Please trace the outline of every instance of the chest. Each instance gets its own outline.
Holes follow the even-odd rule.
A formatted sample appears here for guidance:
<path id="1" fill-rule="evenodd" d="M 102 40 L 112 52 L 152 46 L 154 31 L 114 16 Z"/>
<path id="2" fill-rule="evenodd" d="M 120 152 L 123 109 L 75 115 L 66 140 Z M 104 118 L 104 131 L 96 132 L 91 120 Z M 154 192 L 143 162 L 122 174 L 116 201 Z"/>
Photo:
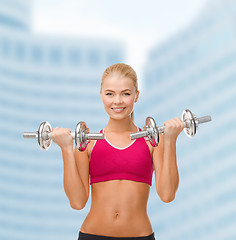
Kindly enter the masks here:
<path id="1" fill-rule="evenodd" d="M 110 133 L 105 135 L 105 140 L 112 146 L 116 148 L 121 149 L 119 148 L 123 149 L 131 145 L 135 140 L 131 140 L 130 135 L 129 133 L 123 134 L 119 135 L 121 134 L 114 134 Z"/>
<path id="2" fill-rule="evenodd" d="M 89 164 L 90 174 L 91 181 L 90 184 L 97 182 L 119 179 L 123 179 L 137 181 L 147 183 L 151 185 L 152 181 L 153 165 L 152 157 L 149 149 L 145 140 L 146 139 L 136 139 L 135 141 L 131 142 L 129 146 L 124 147 L 123 149 L 113 146 L 105 139 L 97 141 L 96 142 L 91 152 L 90 160 Z"/>
<path id="3" fill-rule="evenodd" d="M 152 156 L 149 148 L 146 143 L 144 139 L 135 140 L 131 142 L 127 142 L 128 145 L 121 147 L 115 146 L 111 143 L 106 138 L 101 141 L 97 141 L 91 153 L 90 162 L 90 166 L 96 167 L 97 169 L 101 168 L 106 168 L 108 172 L 113 169 L 119 170 L 130 169 L 140 169 L 147 168 L 152 160 Z"/>

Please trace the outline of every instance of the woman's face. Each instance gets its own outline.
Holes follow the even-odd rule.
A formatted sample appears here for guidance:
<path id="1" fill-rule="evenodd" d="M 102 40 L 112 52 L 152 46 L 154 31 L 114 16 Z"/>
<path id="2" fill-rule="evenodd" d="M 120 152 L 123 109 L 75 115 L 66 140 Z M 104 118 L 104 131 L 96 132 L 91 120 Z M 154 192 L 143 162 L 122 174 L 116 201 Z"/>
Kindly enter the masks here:
<path id="1" fill-rule="evenodd" d="M 139 90 L 137 93 L 135 87 L 132 80 L 128 77 L 121 77 L 119 73 L 113 73 L 109 75 L 103 80 L 103 83 L 101 91 L 101 97 L 106 111 L 110 117 L 118 120 L 119 119 L 123 119 L 129 117 L 133 110 L 134 104 L 135 103 L 137 102 L 139 94 Z"/>

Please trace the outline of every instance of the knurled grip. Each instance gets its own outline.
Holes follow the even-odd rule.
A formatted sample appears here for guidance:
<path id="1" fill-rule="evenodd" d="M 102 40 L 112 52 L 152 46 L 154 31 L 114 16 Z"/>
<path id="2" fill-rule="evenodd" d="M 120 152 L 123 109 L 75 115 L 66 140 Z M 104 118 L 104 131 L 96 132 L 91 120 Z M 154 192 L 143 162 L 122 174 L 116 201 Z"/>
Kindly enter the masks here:
<path id="1" fill-rule="evenodd" d="M 209 116 L 200 117 L 195 119 L 198 123 L 198 124 L 205 123 L 211 121 L 211 116 L 207 115 Z"/>
<path id="2" fill-rule="evenodd" d="M 38 136 L 37 132 L 24 132 L 23 134 L 23 138 L 28 139 L 34 139 L 38 138 Z"/>
<path id="3" fill-rule="evenodd" d="M 142 131 L 141 131 L 133 133 L 130 134 L 131 138 L 131 140 L 138 138 L 140 138 L 148 136 L 148 134 L 146 130 Z"/>
<path id="4" fill-rule="evenodd" d="M 104 138 L 104 134 L 102 133 L 87 133 L 87 137 L 85 137 L 89 140 L 102 140 Z"/>

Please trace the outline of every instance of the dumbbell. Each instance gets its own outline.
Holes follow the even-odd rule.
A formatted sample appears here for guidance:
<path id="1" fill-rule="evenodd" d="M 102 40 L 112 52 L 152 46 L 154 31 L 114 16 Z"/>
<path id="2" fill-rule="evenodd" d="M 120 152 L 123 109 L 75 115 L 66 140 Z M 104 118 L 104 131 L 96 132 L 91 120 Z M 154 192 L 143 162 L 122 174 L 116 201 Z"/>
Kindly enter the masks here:
<path id="1" fill-rule="evenodd" d="M 144 137 L 148 137 L 148 139 L 153 147 L 157 146 L 159 142 L 159 134 L 163 134 L 164 132 L 165 126 L 163 126 L 157 127 L 156 124 L 155 120 L 151 117 L 147 117 L 146 120 L 146 130 L 133 133 L 130 134 L 132 140 L 135 139 Z M 193 137 L 196 133 L 198 128 L 198 125 L 204 123 L 211 121 L 211 116 L 206 116 L 197 118 L 189 109 L 185 109 L 182 114 L 182 120 L 184 124 L 184 130 L 185 134 L 189 137 Z"/>
<path id="2" fill-rule="evenodd" d="M 83 151 L 87 148 L 88 140 L 100 140 L 104 138 L 104 137 L 103 133 L 89 133 L 89 130 L 85 122 L 81 121 L 76 125 L 75 132 L 70 134 L 74 140 L 75 138 L 75 143 L 77 147 L 78 150 Z M 25 132 L 23 133 L 23 137 L 27 139 L 38 139 L 38 143 L 41 149 L 46 150 L 51 146 L 51 142 L 52 142 L 51 136 L 52 128 L 49 122 L 42 122 L 36 132 Z"/>

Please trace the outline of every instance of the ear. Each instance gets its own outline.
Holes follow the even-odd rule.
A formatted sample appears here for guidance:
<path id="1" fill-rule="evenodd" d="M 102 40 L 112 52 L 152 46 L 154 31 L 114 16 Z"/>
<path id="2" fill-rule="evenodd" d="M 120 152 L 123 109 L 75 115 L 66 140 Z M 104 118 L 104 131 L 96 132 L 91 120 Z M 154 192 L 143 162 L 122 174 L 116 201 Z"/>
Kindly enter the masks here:
<path id="1" fill-rule="evenodd" d="M 136 93 L 135 104 L 137 102 L 139 97 L 140 91 L 138 89 L 138 92 Z"/>

